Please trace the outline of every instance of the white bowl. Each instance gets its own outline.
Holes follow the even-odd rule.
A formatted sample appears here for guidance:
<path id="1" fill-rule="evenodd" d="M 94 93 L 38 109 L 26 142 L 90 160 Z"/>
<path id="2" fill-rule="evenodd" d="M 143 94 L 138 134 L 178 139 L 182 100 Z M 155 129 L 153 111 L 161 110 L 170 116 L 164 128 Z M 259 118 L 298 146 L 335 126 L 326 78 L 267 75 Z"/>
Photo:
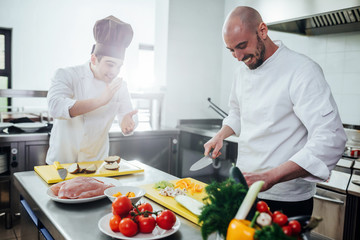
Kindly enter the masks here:
<path id="1" fill-rule="evenodd" d="M 104 193 L 112 202 L 117 198 L 113 196 L 113 195 L 119 192 L 123 194 L 121 195 L 124 195 L 129 192 L 134 192 L 135 196 L 136 197 L 131 197 L 129 198 L 133 204 L 135 204 L 145 195 L 146 191 L 143 189 L 138 187 L 130 186 L 114 186 L 116 187 L 112 187 L 105 190 Z"/>

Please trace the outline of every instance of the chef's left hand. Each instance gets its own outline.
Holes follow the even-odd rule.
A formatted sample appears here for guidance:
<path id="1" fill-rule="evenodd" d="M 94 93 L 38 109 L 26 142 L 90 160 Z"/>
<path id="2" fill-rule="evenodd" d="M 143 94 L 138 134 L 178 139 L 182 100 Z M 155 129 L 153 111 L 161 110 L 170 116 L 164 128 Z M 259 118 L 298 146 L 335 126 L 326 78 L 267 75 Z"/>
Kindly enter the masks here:
<path id="1" fill-rule="evenodd" d="M 264 181 L 264 185 L 262 186 L 261 191 L 265 191 L 271 188 L 275 183 L 273 178 L 269 173 L 269 171 L 265 171 L 263 172 L 243 172 L 243 174 L 248 185 L 250 187 L 254 182 L 262 180 Z"/>
<path id="2" fill-rule="evenodd" d="M 135 127 L 135 123 L 132 117 L 139 112 L 137 111 L 139 110 L 134 110 L 128 113 L 124 116 L 122 121 L 120 125 L 121 129 L 124 134 L 129 134 L 133 131 Z"/>

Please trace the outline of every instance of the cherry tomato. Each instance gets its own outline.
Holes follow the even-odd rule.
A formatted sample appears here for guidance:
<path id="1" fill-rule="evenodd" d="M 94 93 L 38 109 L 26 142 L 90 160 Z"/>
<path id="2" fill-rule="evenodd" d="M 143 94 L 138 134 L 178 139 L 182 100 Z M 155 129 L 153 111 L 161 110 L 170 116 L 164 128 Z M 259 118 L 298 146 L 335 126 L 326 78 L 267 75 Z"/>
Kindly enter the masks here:
<path id="1" fill-rule="evenodd" d="M 291 227 L 287 225 L 288 226 L 283 226 L 282 229 L 284 233 L 288 236 L 292 236 L 292 228 Z"/>
<path id="2" fill-rule="evenodd" d="M 138 219 L 140 232 L 143 233 L 151 233 L 154 229 L 156 225 L 156 223 L 155 219 L 151 216 L 145 216 L 141 215 Z"/>
<path id="3" fill-rule="evenodd" d="M 144 212 L 147 211 L 152 212 L 153 210 L 153 208 L 150 203 L 143 203 L 139 205 L 138 208 L 140 212 Z"/>
<path id="4" fill-rule="evenodd" d="M 296 220 L 291 220 L 288 225 L 290 226 L 292 230 L 292 234 L 295 236 L 299 234 L 301 231 L 301 224 Z"/>
<path id="5" fill-rule="evenodd" d="M 287 216 L 285 214 L 281 213 L 280 213 L 276 215 L 275 216 L 273 220 L 273 222 L 278 224 L 280 227 L 281 225 L 281 227 L 286 225 L 288 220 Z"/>
<path id="6" fill-rule="evenodd" d="M 274 211 L 274 213 L 272 215 L 272 219 L 274 219 L 276 215 L 281 214 L 283 213 L 280 211 Z"/>
<path id="7" fill-rule="evenodd" d="M 121 217 L 118 215 L 113 215 L 110 220 L 109 223 L 109 225 L 112 231 L 117 232 L 119 232 L 119 224 L 121 220 Z"/>
<path id="8" fill-rule="evenodd" d="M 138 226 L 132 219 L 128 218 L 125 218 L 120 221 L 119 228 L 120 232 L 125 236 L 130 237 L 135 235 L 138 231 Z"/>
<path id="9" fill-rule="evenodd" d="M 156 222 L 160 228 L 167 230 L 171 229 L 174 225 L 176 221 L 176 217 L 174 213 L 172 211 L 168 210 L 163 210 L 156 218 Z"/>
<path id="10" fill-rule="evenodd" d="M 138 214 L 138 212 L 135 208 L 131 210 L 125 218 L 132 218 L 137 214 Z M 135 217 L 136 222 L 137 221 L 138 223 L 138 219 L 140 215 L 138 215 Z"/>
<path id="11" fill-rule="evenodd" d="M 258 201 L 256 205 L 257 212 L 258 210 L 260 213 L 263 212 L 267 213 L 269 212 L 269 208 L 266 202 L 262 201 Z"/>
<path id="12" fill-rule="evenodd" d="M 119 216 L 123 217 L 127 216 L 129 212 L 132 208 L 132 206 L 131 202 L 129 198 L 123 195 L 116 198 L 112 204 L 113 212 L 114 213 Z"/>

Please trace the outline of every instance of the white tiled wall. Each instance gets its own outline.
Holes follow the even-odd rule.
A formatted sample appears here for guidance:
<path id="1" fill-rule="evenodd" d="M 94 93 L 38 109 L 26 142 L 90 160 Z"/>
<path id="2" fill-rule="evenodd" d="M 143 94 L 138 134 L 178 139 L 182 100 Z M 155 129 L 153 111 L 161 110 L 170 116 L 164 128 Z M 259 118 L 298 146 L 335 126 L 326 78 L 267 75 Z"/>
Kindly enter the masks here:
<path id="1" fill-rule="evenodd" d="M 360 125 L 360 32 L 322 35 L 318 36 L 304 36 L 293 34 L 270 31 L 269 34 L 270 38 L 274 40 L 281 40 L 290 48 L 294 50 L 307 55 L 317 62 L 323 69 L 326 78 L 332 90 L 335 100 L 336 100 L 343 123 L 350 124 Z"/>

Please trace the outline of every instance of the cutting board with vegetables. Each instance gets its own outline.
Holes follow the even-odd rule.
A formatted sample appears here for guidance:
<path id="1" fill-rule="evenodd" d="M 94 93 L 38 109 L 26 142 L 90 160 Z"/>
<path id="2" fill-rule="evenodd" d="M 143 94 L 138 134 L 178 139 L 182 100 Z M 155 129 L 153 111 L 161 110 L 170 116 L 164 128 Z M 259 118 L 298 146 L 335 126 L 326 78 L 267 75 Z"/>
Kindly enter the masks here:
<path id="1" fill-rule="evenodd" d="M 161 191 L 153 187 L 155 183 L 152 184 L 150 184 L 139 186 L 142 188 L 147 191 L 146 192 L 145 197 L 146 197 L 163 206 L 169 209 L 187 219 L 194 223 L 199 225 L 198 222 L 198 216 L 194 214 L 177 202 L 174 197 L 167 196 L 163 196 L 158 193 Z M 188 196 L 197 200 L 203 202 L 202 199 L 207 196 L 205 189 L 205 187 L 208 185 L 204 183 L 191 178 L 184 178 L 195 184 L 198 184 L 198 186 L 201 186 L 202 190 L 201 192 L 197 192 L 187 191 Z M 171 183 L 175 185 L 178 180 L 171 180 L 173 181 L 168 181 Z"/>
<path id="2" fill-rule="evenodd" d="M 93 173 L 80 173 L 72 174 L 68 172 L 67 177 L 66 175 L 65 181 L 79 176 L 92 177 L 110 177 L 131 174 L 145 171 L 143 169 L 123 159 L 121 159 L 118 170 L 108 170 L 103 167 L 106 163 L 102 161 L 82 162 L 78 163 L 81 168 L 85 168 L 93 164 L 97 165 L 96 166 L 96 171 Z M 34 169 L 39 176 L 43 178 L 43 180 L 49 184 L 58 182 L 63 181 L 60 177 L 54 165 L 44 165 L 42 166 L 35 166 Z M 69 163 L 70 164 L 61 164 L 64 168 L 68 168 L 68 167 L 73 164 Z"/>

